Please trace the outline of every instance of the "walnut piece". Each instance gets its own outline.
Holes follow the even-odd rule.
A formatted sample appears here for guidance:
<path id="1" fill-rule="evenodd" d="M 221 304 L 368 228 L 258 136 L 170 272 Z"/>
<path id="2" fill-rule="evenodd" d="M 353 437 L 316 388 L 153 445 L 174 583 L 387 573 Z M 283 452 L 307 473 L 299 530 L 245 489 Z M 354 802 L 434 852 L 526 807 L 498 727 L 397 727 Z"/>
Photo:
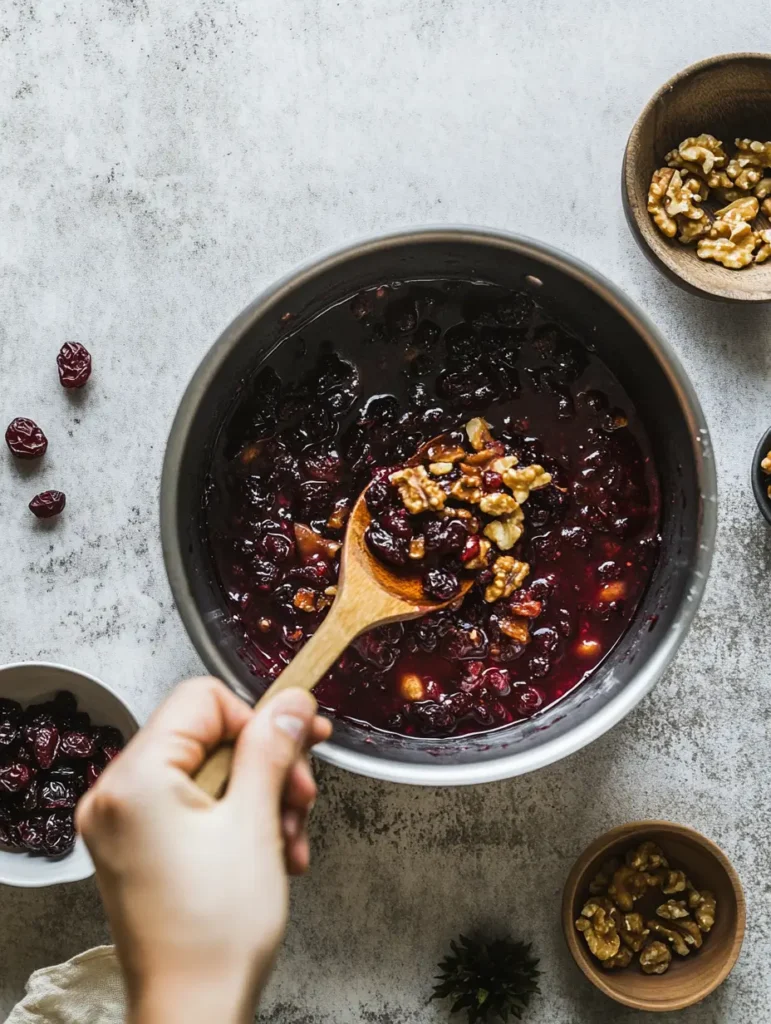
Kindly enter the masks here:
<path id="1" fill-rule="evenodd" d="M 448 474 L 453 471 L 454 465 L 452 462 L 431 462 L 428 467 L 429 471 L 432 475 L 439 476 Z"/>
<path id="2" fill-rule="evenodd" d="M 670 921 L 676 921 L 690 916 L 685 900 L 677 900 L 670 899 L 656 909 L 657 916 Z"/>
<path id="3" fill-rule="evenodd" d="M 490 557 L 491 543 L 484 538 L 480 538 L 479 543 L 480 545 L 478 554 L 471 559 L 464 563 L 464 568 L 472 571 L 484 569 L 488 566 Z"/>
<path id="4" fill-rule="evenodd" d="M 409 702 L 422 701 L 425 697 L 425 687 L 420 676 L 414 673 L 407 673 L 399 679 L 399 692 L 404 699 Z"/>
<path id="5" fill-rule="evenodd" d="M 734 158 L 729 163 L 726 169 L 726 173 L 728 177 L 733 183 L 735 187 L 744 191 L 748 191 L 758 184 L 762 177 L 762 167 L 748 164 L 740 158 Z"/>
<path id="6" fill-rule="evenodd" d="M 679 170 L 675 170 L 666 192 L 665 211 L 671 218 L 681 214 L 690 220 L 699 220 L 705 217 L 704 211 L 697 204 L 701 202 L 701 198 L 698 180 L 690 178 L 684 183 Z M 688 186 L 688 182 L 695 182 L 697 187 L 693 192 Z"/>
<path id="7" fill-rule="evenodd" d="M 752 231 L 750 223 L 758 214 L 759 205 L 757 199 L 753 196 L 747 196 L 736 200 L 715 213 L 716 220 L 713 229 L 716 233 L 710 237 L 719 237 L 720 228 L 727 224 L 730 229 L 728 236 L 732 241 L 738 242 Z"/>
<path id="8" fill-rule="evenodd" d="M 622 941 L 627 948 L 633 952 L 639 952 L 642 948 L 650 932 L 645 926 L 642 915 L 633 911 L 632 913 L 626 913 L 623 917 L 620 932 Z"/>
<path id="9" fill-rule="evenodd" d="M 501 598 L 510 596 L 515 590 L 520 588 L 529 572 L 529 565 L 519 561 L 510 556 L 499 556 L 493 564 L 492 569 L 495 578 L 485 589 L 484 597 L 486 602 L 491 603 Z"/>
<path id="10" fill-rule="evenodd" d="M 494 542 L 500 550 L 505 551 L 510 550 L 517 542 L 522 535 L 523 529 L 524 514 L 521 508 L 517 507 L 510 515 L 504 516 L 488 524 L 484 529 L 484 535 Z"/>
<path id="11" fill-rule="evenodd" d="M 315 555 L 317 555 L 326 560 L 331 560 L 337 553 L 341 546 L 340 542 L 326 539 L 310 527 L 297 521 L 293 527 L 298 550 L 302 558 L 307 561 Z"/>
<path id="12" fill-rule="evenodd" d="M 693 912 L 696 923 L 702 932 L 707 933 L 711 930 L 715 923 L 716 903 L 716 898 L 712 892 L 705 890 L 700 893 L 700 900 Z"/>
<path id="13" fill-rule="evenodd" d="M 689 919 L 679 920 L 674 923 L 674 928 L 681 933 L 683 938 L 687 945 L 697 949 L 701 948 L 703 941 L 703 936 L 696 922 Z"/>
<path id="14" fill-rule="evenodd" d="M 350 513 L 350 504 L 349 499 L 344 498 L 337 501 L 333 510 L 328 519 L 326 524 L 329 529 L 342 529 L 347 521 Z"/>
<path id="15" fill-rule="evenodd" d="M 685 891 L 687 884 L 687 878 L 682 870 L 668 870 L 665 874 L 661 887 L 662 891 L 665 895 L 670 895 Z"/>
<path id="16" fill-rule="evenodd" d="M 647 926 L 652 934 L 665 941 L 671 946 L 677 954 L 684 957 L 689 955 L 690 949 L 683 936 L 680 932 L 673 928 L 668 927 L 655 920 L 648 920 Z"/>
<path id="17" fill-rule="evenodd" d="M 462 475 L 454 482 L 450 488 L 450 494 L 458 500 L 461 501 L 474 504 L 479 504 L 483 496 L 481 476 L 477 473 L 462 472 Z"/>
<path id="18" fill-rule="evenodd" d="M 608 887 L 616 870 L 620 867 L 620 863 L 615 857 L 604 862 L 595 876 L 589 887 L 590 894 L 601 895 L 607 893 Z"/>
<path id="19" fill-rule="evenodd" d="M 650 840 L 639 845 L 636 849 L 628 851 L 625 858 L 627 865 L 637 871 L 651 871 L 660 868 L 669 868 L 668 863 L 659 846 Z"/>
<path id="20" fill-rule="evenodd" d="M 766 229 L 755 232 L 755 236 L 759 246 L 754 256 L 755 263 L 764 263 L 771 255 L 771 230 Z"/>
<path id="21" fill-rule="evenodd" d="M 525 467 L 507 469 L 502 475 L 504 484 L 513 492 L 516 502 L 520 505 L 526 501 L 531 491 L 540 489 L 548 485 L 552 479 L 551 474 L 547 473 L 542 466 L 535 464 Z"/>
<path id="22" fill-rule="evenodd" d="M 735 143 L 736 147 L 739 152 L 738 156 L 738 160 L 747 162 L 744 166 L 748 164 L 761 167 L 771 167 L 771 142 L 764 143 L 748 139 L 742 139 L 736 138 Z"/>
<path id="23" fill-rule="evenodd" d="M 711 223 L 707 217 L 694 221 L 678 215 L 677 219 L 678 233 L 677 237 L 680 242 L 687 245 L 709 234 L 711 227 Z"/>
<path id="24" fill-rule="evenodd" d="M 429 446 L 426 450 L 426 456 L 429 462 L 442 463 L 446 462 L 453 463 L 463 460 L 467 454 L 464 448 L 459 445 L 447 445 L 441 442 L 439 442 Z"/>
<path id="25" fill-rule="evenodd" d="M 633 957 L 633 951 L 626 946 L 622 945 L 616 955 L 600 962 L 600 966 L 605 970 L 624 969 L 630 965 Z"/>
<path id="26" fill-rule="evenodd" d="M 628 865 L 622 865 L 614 873 L 612 881 L 608 889 L 608 893 L 622 911 L 629 912 L 633 910 L 634 902 L 642 896 L 648 886 L 655 883 L 654 876 L 637 870 Z"/>
<path id="27" fill-rule="evenodd" d="M 753 194 L 759 199 L 764 199 L 771 195 L 771 177 L 763 177 L 753 190 Z"/>
<path id="28" fill-rule="evenodd" d="M 669 967 L 672 959 L 670 950 L 665 944 L 659 941 L 652 941 L 642 950 L 639 960 L 642 971 L 646 974 L 654 974 L 659 975 L 665 973 Z"/>
<path id="29" fill-rule="evenodd" d="M 502 492 L 493 492 L 482 497 L 479 502 L 480 510 L 486 514 L 496 517 L 513 513 L 519 507 L 517 501 L 509 495 Z"/>
<path id="30" fill-rule="evenodd" d="M 737 193 L 732 197 L 737 199 L 742 192 L 735 188 L 733 180 L 728 175 L 725 170 L 713 170 L 707 178 L 707 185 L 712 189 L 718 189 L 721 194 L 730 191 Z"/>
<path id="31" fill-rule="evenodd" d="M 601 898 L 588 901 L 583 908 L 580 916 L 575 923 L 576 929 L 583 934 L 591 953 L 600 960 L 604 961 L 616 956 L 620 950 L 621 942 L 617 927 L 617 912 L 610 902 Z"/>
<path id="32" fill-rule="evenodd" d="M 665 159 L 670 166 L 682 169 L 688 169 L 708 175 L 715 167 L 720 168 L 725 167 L 728 159 L 722 143 L 710 134 L 703 134 L 684 139 L 676 149 L 667 154 Z"/>
<path id="33" fill-rule="evenodd" d="M 761 212 L 767 216 L 767 217 L 771 218 L 771 198 L 767 198 L 762 201 L 761 206 Z"/>
<path id="34" fill-rule="evenodd" d="M 420 560 L 424 558 L 425 554 L 425 541 L 424 536 L 420 535 L 416 537 L 413 537 L 410 541 L 408 557 L 413 560 Z"/>
<path id="35" fill-rule="evenodd" d="M 668 188 L 675 172 L 670 166 L 654 171 L 649 189 L 647 203 L 647 210 L 659 230 L 667 237 L 673 238 L 677 232 L 677 223 L 667 212 L 664 205 Z"/>
<path id="36" fill-rule="evenodd" d="M 509 469 L 518 464 L 518 460 L 516 456 L 512 455 L 500 457 L 493 460 L 488 467 L 489 470 L 501 474 L 501 475 Z"/>
<path id="37" fill-rule="evenodd" d="M 467 422 L 465 426 L 466 431 L 470 444 L 475 451 L 480 452 L 489 446 L 493 439 L 487 421 L 480 417 L 475 417 Z"/>
<path id="38" fill-rule="evenodd" d="M 307 588 L 299 588 L 293 599 L 293 603 L 294 607 L 301 611 L 309 613 L 316 610 L 316 592 Z"/>
<path id="39" fill-rule="evenodd" d="M 526 646 L 530 641 L 529 624 L 529 620 L 515 616 L 510 618 L 506 617 L 499 620 L 500 631 L 518 643 Z"/>
<path id="40" fill-rule="evenodd" d="M 756 245 L 755 235 L 751 232 L 738 243 L 733 242 L 727 238 L 703 238 L 697 243 L 697 256 L 703 260 L 712 259 L 730 269 L 740 269 L 753 261 L 753 252 Z"/>
<path id="41" fill-rule="evenodd" d="M 391 474 L 390 481 L 398 488 L 400 497 L 408 512 L 415 515 L 428 510 L 438 510 L 443 508 L 446 500 L 446 494 L 436 481 L 430 477 L 423 465 L 408 466 Z"/>

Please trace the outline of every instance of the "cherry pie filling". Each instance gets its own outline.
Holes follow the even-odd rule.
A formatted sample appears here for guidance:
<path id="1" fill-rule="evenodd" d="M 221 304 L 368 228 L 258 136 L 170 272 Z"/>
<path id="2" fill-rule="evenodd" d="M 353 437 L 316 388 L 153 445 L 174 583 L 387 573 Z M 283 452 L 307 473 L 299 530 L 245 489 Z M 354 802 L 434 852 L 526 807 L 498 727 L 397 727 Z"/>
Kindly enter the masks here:
<path id="1" fill-rule="evenodd" d="M 366 486 L 374 524 L 367 541 L 375 554 L 409 569 L 416 534 L 424 539 L 424 589 L 439 600 L 452 599 L 453 581 L 477 555 L 476 543 L 485 534 L 470 527 L 466 516 L 434 509 L 411 517 L 390 479 L 438 434 L 461 441 L 465 423 L 480 418 L 489 425 L 498 456 L 514 457 L 516 467 L 540 467 L 546 476 L 525 498 L 522 536 L 495 554 L 528 568 L 524 578 L 517 572 L 494 600 L 488 600 L 494 566 L 482 567 L 466 597 L 420 620 L 378 628 L 356 640 L 314 690 L 321 706 L 332 714 L 378 729 L 414 736 L 447 736 L 485 731 L 531 717 L 578 687 L 627 630 L 658 559 L 659 486 L 646 434 L 618 380 L 589 348 L 526 293 L 507 292 L 493 285 L 440 282 L 382 285 L 332 307 L 288 337 L 269 356 L 241 392 L 218 437 L 206 494 L 206 528 L 214 566 L 247 666 L 266 686 L 315 632 L 334 599 L 345 523 L 354 501 Z M 501 475 L 487 465 L 479 475 L 482 494 L 501 494 Z M 473 503 L 449 500 L 449 506 L 476 514 Z M 482 515 L 480 528 L 500 516 Z"/>

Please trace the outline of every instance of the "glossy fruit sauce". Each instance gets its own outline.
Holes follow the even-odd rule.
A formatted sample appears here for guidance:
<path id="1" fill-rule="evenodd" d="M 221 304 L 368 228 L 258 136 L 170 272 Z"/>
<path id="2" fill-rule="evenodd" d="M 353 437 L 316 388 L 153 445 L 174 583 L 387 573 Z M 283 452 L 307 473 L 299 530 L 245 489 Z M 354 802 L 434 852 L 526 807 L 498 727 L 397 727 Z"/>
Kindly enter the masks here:
<path id="1" fill-rule="evenodd" d="M 529 640 L 522 644 L 501 630 L 504 601 L 487 604 L 477 584 L 458 608 L 376 630 L 356 640 L 314 690 L 321 705 L 331 713 L 382 730 L 416 736 L 446 736 L 483 731 L 531 717 L 578 686 L 623 635 L 647 585 L 658 556 L 659 491 L 647 437 L 624 391 L 607 366 L 526 294 L 506 292 L 490 285 L 435 281 L 381 286 L 330 308 L 279 345 L 240 394 L 216 444 L 207 494 L 207 531 L 218 578 L 237 633 L 243 638 L 241 655 L 257 677 L 272 680 L 317 629 L 332 599 L 347 509 L 380 469 L 401 465 L 427 440 L 480 414 L 522 464 L 539 463 L 554 477 L 551 485 L 530 494 L 525 506 L 524 535 L 510 554 L 530 564 L 530 575 L 509 602 L 530 608 Z"/>

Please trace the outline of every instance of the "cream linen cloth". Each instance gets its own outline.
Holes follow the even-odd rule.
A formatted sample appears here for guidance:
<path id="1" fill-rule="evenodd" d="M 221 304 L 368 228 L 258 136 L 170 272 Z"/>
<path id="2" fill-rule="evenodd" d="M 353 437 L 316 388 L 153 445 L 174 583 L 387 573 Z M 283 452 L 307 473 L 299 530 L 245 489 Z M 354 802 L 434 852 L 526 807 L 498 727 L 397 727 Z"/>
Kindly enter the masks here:
<path id="1" fill-rule="evenodd" d="M 10 1013 L 5 1024 L 124 1024 L 126 1007 L 123 979 L 113 946 L 102 946 L 87 951 L 64 963 L 42 969 L 33 973 L 27 983 L 25 996 Z"/>

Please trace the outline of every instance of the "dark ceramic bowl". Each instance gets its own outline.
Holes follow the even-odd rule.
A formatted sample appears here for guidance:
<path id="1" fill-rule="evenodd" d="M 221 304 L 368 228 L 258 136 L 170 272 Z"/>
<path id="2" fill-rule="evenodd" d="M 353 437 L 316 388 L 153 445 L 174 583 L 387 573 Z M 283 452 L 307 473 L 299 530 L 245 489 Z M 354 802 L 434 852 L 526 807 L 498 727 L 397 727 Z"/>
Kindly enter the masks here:
<path id="1" fill-rule="evenodd" d="M 341 767 L 373 777 L 414 784 L 453 785 L 491 781 L 530 771 L 569 755 L 610 729 L 642 699 L 672 660 L 697 610 L 711 563 L 716 519 L 715 467 L 707 427 L 695 393 L 675 353 L 644 314 L 610 282 L 588 266 L 539 242 L 488 229 L 443 227 L 410 230 L 356 244 L 312 261 L 269 288 L 227 328 L 201 363 L 183 398 L 168 441 L 161 487 L 161 525 L 165 561 L 175 600 L 189 633 L 207 667 L 242 696 L 253 701 L 263 687 L 242 661 L 204 536 L 204 498 L 212 451 L 217 434 L 241 387 L 272 348 L 328 306 L 384 281 L 441 279 L 478 280 L 535 292 L 562 321 L 586 339 L 619 379 L 646 427 L 659 473 L 662 498 L 662 554 L 650 584 L 627 632 L 585 683 L 561 701 L 526 722 L 483 734 L 436 739 L 396 736 L 337 720 L 333 739 L 317 748 L 320 756 Z"/>
<path id="2" fill-rule="evenodd" d="M 754 453 L 751 469 L 751 481 L 753 491 L 759 510 L 769 524 L 771 524 L 771 498 L 768 493 L 768 488 L 771 484 L 771 475 L 764 473 L 761 467 L 761 462 L 771 449 L 771 428 L 769 428 L 761 438 Z"/>

